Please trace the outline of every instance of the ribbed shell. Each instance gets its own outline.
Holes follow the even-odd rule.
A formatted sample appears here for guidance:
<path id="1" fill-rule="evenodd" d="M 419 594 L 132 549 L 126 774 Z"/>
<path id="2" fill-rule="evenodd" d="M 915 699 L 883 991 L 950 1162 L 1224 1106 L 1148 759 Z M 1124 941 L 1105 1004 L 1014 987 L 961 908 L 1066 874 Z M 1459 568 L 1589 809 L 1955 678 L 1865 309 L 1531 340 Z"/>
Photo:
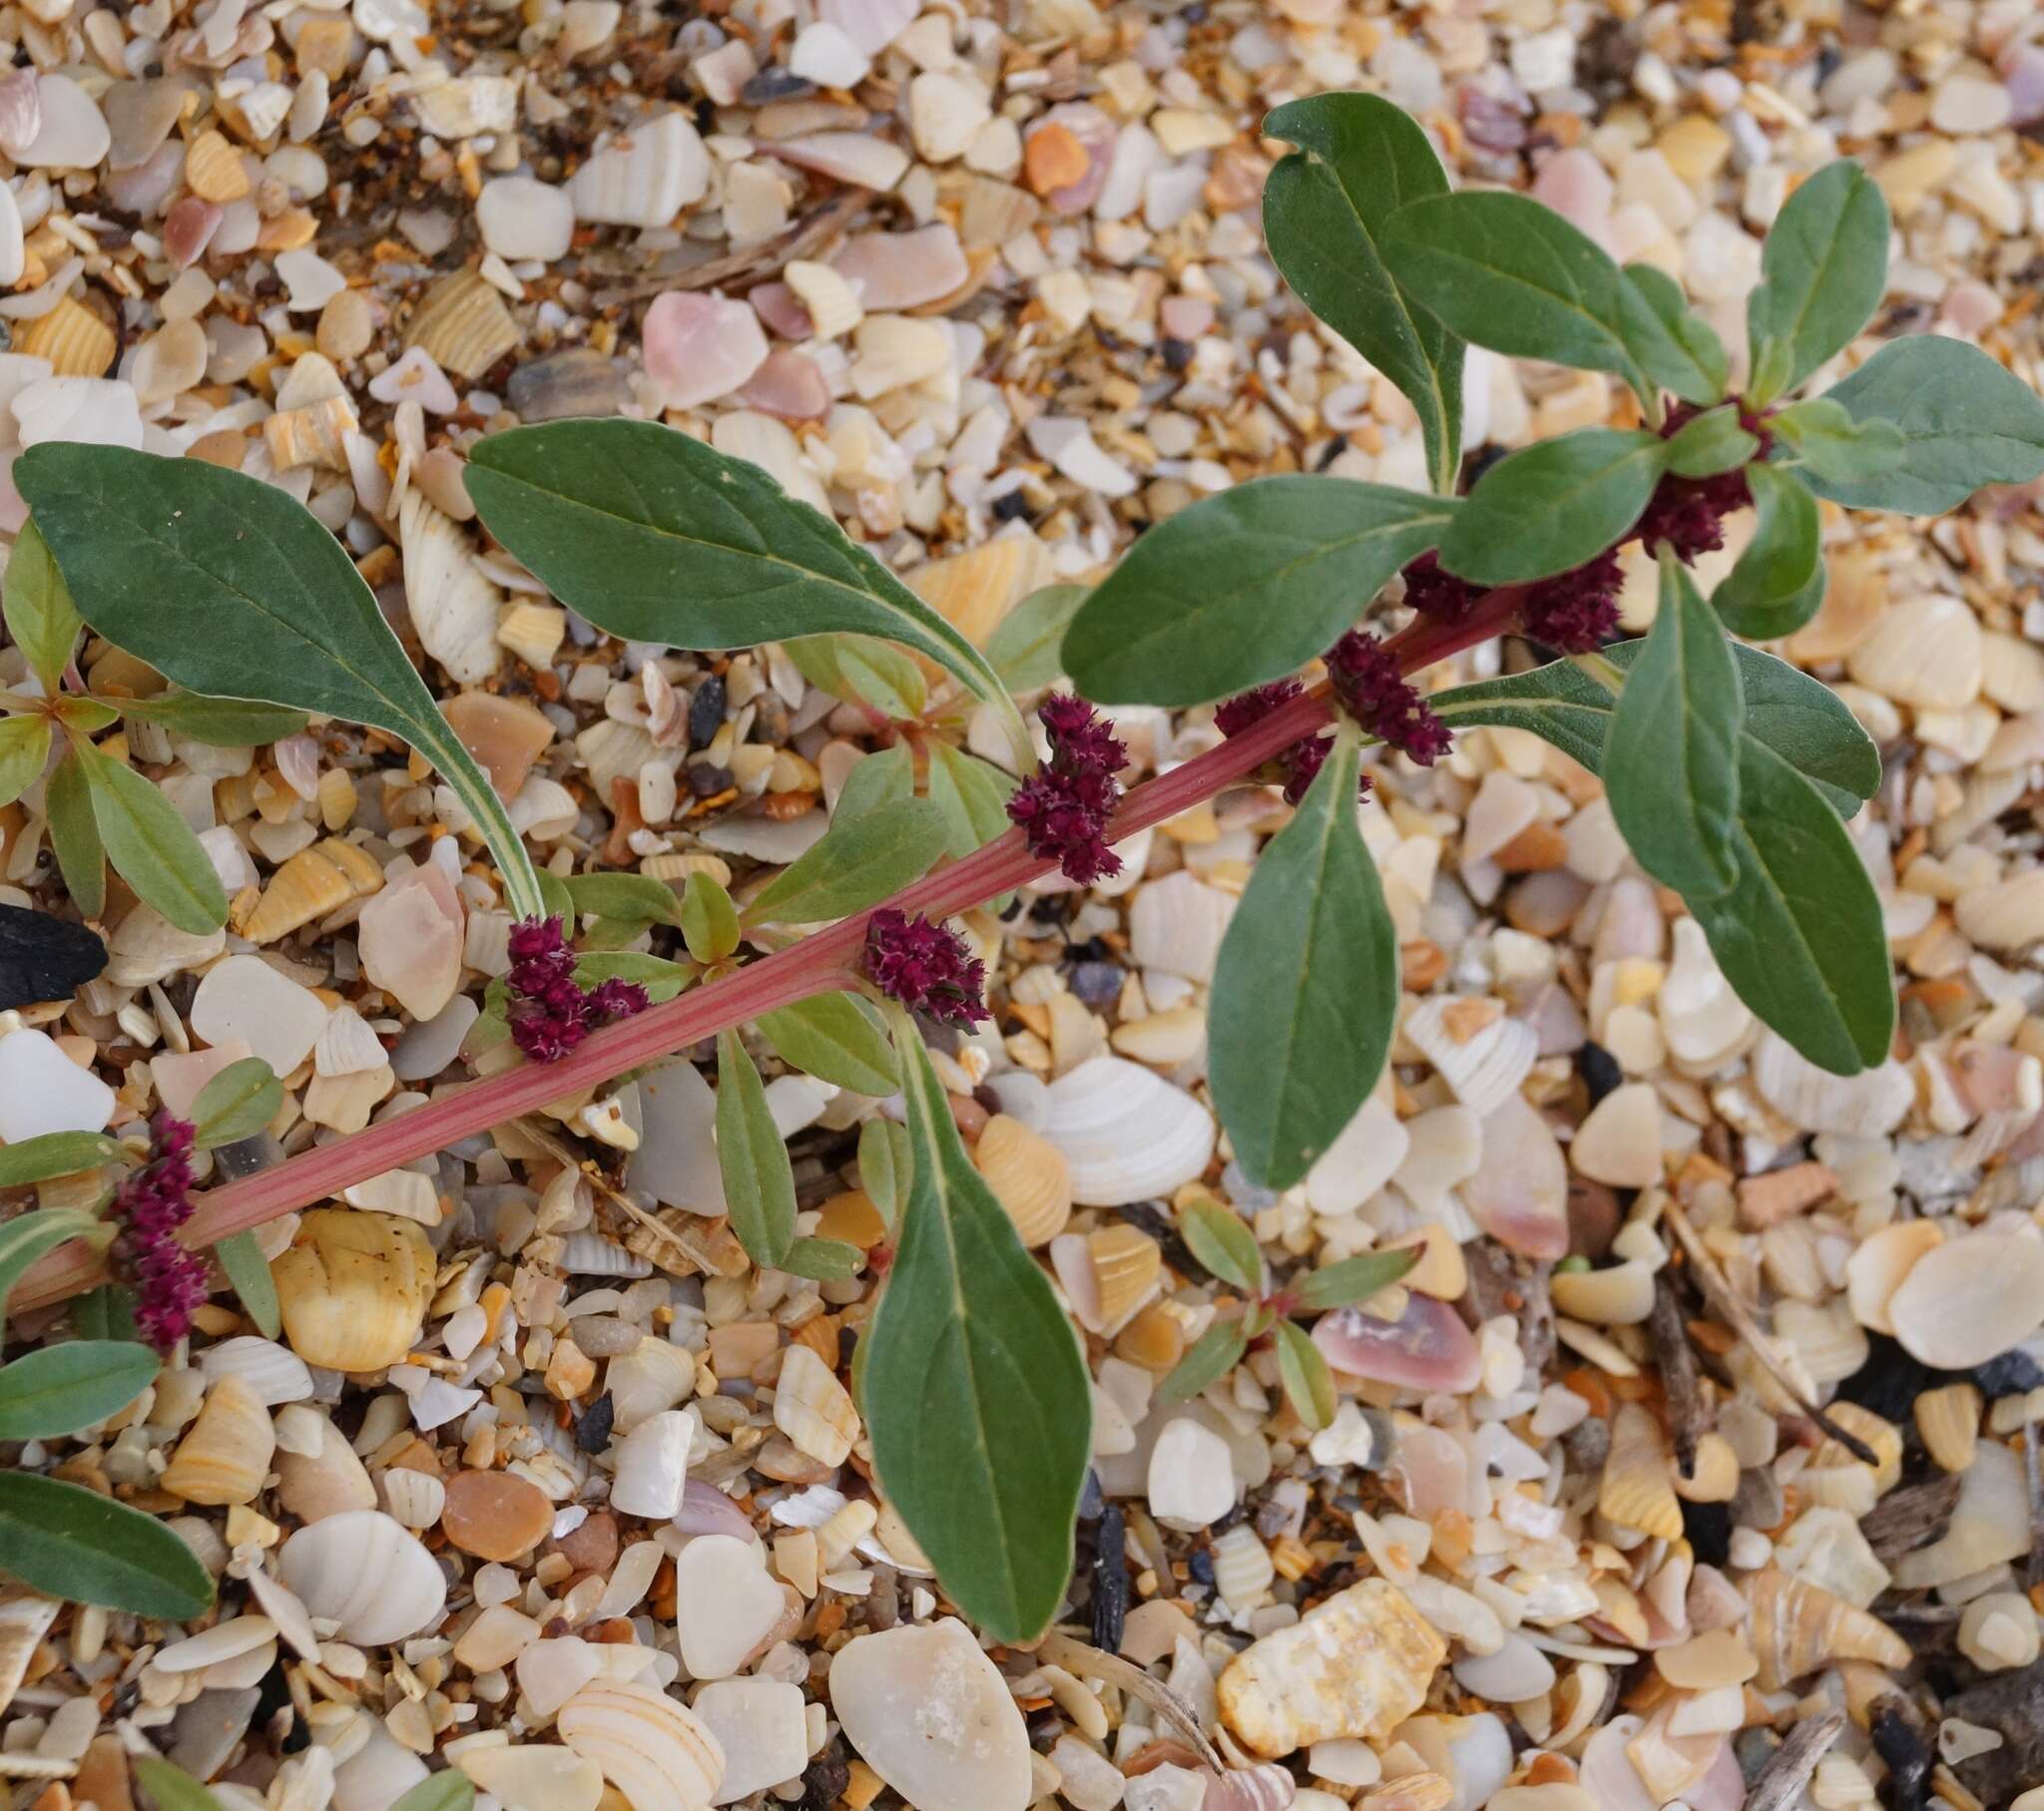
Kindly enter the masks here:
<path id="1" fill-rule="evenodd" d="M 197 1419 L 183 1438 L 161 1479 L 163 1488 L 192 1503 L 213 1506 L 250 1504 L 259 1492 L 274 1452 L 274 1434 L 268 1413 L 257 1393 L 244 1377 L 228 1373 L 213 1384 Z"/>
<path id="2" fill-rule="evenodd" d="M 335 1514 L 296 1531 L 278 1553 L 278 1575 L 312 1616 L 333 1618 L 342 1640 L 379 1645 L 398 1640 L 432 1623 L 444 1606 L 447 1585 L 439 1566 L 423 1545 L 390 1516 L 374 1509 Z"/>
<path id="3" fill-rule="evenodd" d="M 638 1683 L 599 1679 L 584 1686 L 560 1708 L 555 1725 L 570 1749 L 594 1762 L 635 1811 L 708 1811 L 725 1770 L 725 1754 L 716 1736 L 689 1708 L 660 1691 Z"/>
<path id="4" fill-rule="evenodd" d="M 355 1209 L 318 1209 L 304 1213 L 292 1245 L 271 1264 L 286 1338 L 293 1351 L 309 1365 L 347 1372 L 375 1371 L 402 1359 L 418 1336 L 435 1277 L 435 1258 L 421 1225 L 405 1218 Z"/>

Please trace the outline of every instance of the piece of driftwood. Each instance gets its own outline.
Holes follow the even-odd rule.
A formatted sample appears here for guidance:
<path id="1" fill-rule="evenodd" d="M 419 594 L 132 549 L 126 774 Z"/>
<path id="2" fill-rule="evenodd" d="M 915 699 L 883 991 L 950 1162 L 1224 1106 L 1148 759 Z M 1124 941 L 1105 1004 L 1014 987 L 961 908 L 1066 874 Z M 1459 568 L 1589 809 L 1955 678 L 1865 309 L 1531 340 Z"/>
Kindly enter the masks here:
<path id="1" fill-rule="evenodd" d="M 1551 1264 L 1523 1259 L 1495 1239 L 1478 1238 L 1463 1247 L 1469 1280 L 1462 1313 L 1475 1324 L 1501 1317 L 1516 1319 L 1521 1329 L 1521 1347 L 1529 1373 L 1539 1373 L 1553 1356 L 1556 1344 L 1554 1316 L 1548 1285 Z"/>
<path id="2" fill-rule="evenodd" d="M 1706 1429 L 1707 1410 L 1702 1397 L 1697 1361 L 1674 1280 L 1666 1266 L 1656 1275 L 1654 1301 L 1648 1325 L 1667 1400 L 1673 1445 L 1683 1477 L 1693 1479 L 1698 1445 Z"/>
<path id="3" fill-rule="evenodd" d="M 1942 1536 L 1949 1524 L 1962 1485 L 1959 1475 L 1938 1473 L 1890 1491 L 1860 1522 L 1860 1531 L 1875 1555 L 1884 1565 Z"/>
<path id="4" fill-rule="evenodd" d="M 2003 1745 L 1959 1763 L 1952 1772 L 1986 1806 L 2005 1806 L 2018 1794 L 2044 1782 L 2044 1659 L 2025 1668 L 1994 1674 L 1943 1701 L 1944 1714 L 2000 1732 Z"/>
<path id="5" fill-rule="evenodd" d="M 1796 1802 L 1820 1759 L 1841 1733 L 1846 1719 L 1842 1711 L 1832 1710 L 1796 1724 L 1774 1754 L 1770 1757 L 1755 1780 L 1746 1801 L 1745 1811 L 1780 1811 Z"/>
<path id="6" fill-rule="evenodd" d="M 648 275 L 598 289 L 593 298 L 598 306 L 612 306 L 646 299 L 671 290 L 691 290 L 761 282 L 776 276 L 790 261 L 804 258 L 823 247 L 875 200 L 866 190 L 848 190 L 779 234 L 743 250 L 678 266 L 665 264 Z"/>

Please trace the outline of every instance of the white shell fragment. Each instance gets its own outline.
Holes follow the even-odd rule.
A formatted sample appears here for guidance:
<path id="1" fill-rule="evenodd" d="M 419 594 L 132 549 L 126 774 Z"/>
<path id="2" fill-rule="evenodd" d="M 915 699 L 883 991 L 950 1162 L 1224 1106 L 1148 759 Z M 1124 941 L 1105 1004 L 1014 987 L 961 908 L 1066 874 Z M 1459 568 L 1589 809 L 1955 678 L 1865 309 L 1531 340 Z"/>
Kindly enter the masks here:
<path id="1" fill-rule="evenodd" d="M 377 1510 L 355 1510 L 332 1515 L 299 1529 L 286 1540 L 278 1555 L 278 1571 L 284 1585 L 300 1598 L 311 1615 L 335 1620 L 342 1639 L 364 1643 L 393 1642 L 430 1624 L 444 1607 L 447 1582 L 428 1550 L 391 1517 Z"/>
<path id="2" fill-rule="evenodd" d="M 2044 1325 L 2044 1241 L 2029 1233 L 1984 1230 L 1949 1239 L 1919 1255 L 1885 1305 L 1897 1339 L 1914 1358 L 1940 1369 L 1965 1370 L 2006 1353 Z"/>
<path id="3" fill-rule="evenodd" d="M 634 125 L 586 161 L 575 175 L 569 188 L 577 221 L 649 227 L 666 226 L 682 208 L 701 199 L 709 188 L 710 162 L 701 138 L 685 113 L 673 108 Z"/>
<path id="4" fill-rule="evenodd" d="M 1073 1199 L 1082 1204 L 1112 1206 L 1163 1196 L 1203 1172 L 1215 1146 L 1216 1129 L 1212 1117 L 1199 1102 L 1142 1067 L 1115 1057 L 1095 1057 L 1050 1085 L 1050 1114 L 1043 1132 L 1064 1154 L 1070 1167 Z"/>

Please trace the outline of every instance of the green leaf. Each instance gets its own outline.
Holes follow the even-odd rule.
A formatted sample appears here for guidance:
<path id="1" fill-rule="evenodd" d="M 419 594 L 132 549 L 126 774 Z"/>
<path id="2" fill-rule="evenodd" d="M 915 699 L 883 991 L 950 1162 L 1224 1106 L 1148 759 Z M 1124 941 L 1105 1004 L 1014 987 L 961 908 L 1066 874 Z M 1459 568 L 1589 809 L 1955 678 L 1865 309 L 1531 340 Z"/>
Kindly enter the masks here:
<path id="1" fill-rule="evenodd" d="M 129 765 L 83 743 L 75 745 L 73 755 L 89 788 L 94 820 L 109 860 L 134 891 L 175 927 L 202 936 L 225 923 L 228 901 L 213 862 L 182 815 L 158 787 Z"/>
<path id="2" fill-rule="evenodd" d="M 927 701 L 927 684 L 922 670 L 901 650 L 872 636 L 840 635 L 796 637 L 783 644 L 785 653 L 807 680 L 835 697 L 866 706 L 897 722 L 919 718 Z"/>
<path id="3" fill-rule="evenodd" d="M 190 1547 L 163 1522 L 80 1486 L 19 1471 L 0 1474 L 0 1549 L 7 1572 L 46 1594 L 166 1620 L 185 1621 L 203 1614 L 213 1601 L 213 1582 Z"/>
<path id="4" fill-rule="evenodd" d="M 538 915 L 542 903 L 531 865 L 502 801 L 449 725 L 339 542 L 305 509 L 275 487 L 201 460 L 166 458 L 110 446 L 46 442 L 21 456 L 15 474 L 85 619 L 95 630 L 192 692 L 290 706 L 384 729 L 404 739 L 446 779 L 485 838 L 519 915 Z"/>
<path id="5" fill-rule="evenodd" d="M 557 421 L 490 436 L 469 449 L 468 490 L 486 527 L 566 604 L 611 635 L 693 649 L 728 649 L 830 632 L 854 632 L 900 643 L 935 661 L 1002 713 L 1019 763 L 1028 756 L 1028 734 L 992 668 L 966 638 L 824 515 L 790 497 L 762 469 L 661 424 L 613 419 Z"/>
<path id="6" fill-rule="evenodd" d="M 1809 478 L 1816 493 L 1848 507 L 1934 515 L 1955 507 L 1984 485 L 2027 483 L 2044 471 L 2044 403 L 2030 386 L 1980 349 L 1948 337 L 1924 335 L 1891 341 L 1824 395 L 1858 421 L 1885 420 L 1897 427 L 1904 442 L 1898 461 L 1879 474 L 1853 479 Z"/>
<path id="7" fill-rule="evenodd" d="M 169 1762 L 153 1758 L 141 1758 L 134 1762 L 137 1778 L 147 1791 L 157 1811 L 224 1811 L 220 1800 L 206 1787 L 186 1772 Z"/>
<path id="8" fill-rule="evenodd" d="M 245 1309 L 265 1338 L 276 1339 L 280 1328 L 280 1310 L 268 1264 L 252 1230 L 232 1233 L 218 1240 L 213 1248 Z"/>
<path id="9" fill-rule="evenodd" d="M 685 943 L 697 962 L 708 964 L 723 960 L 737 949 L 740 939 L 739 915 L 728 891 L 710 875 L 700 871 L 690 874 L 681 903 L 680 921 Z"/>
<path id="10" fill-rule="evenodd" d="M 1754 535 L 1731 572 L 1716 588 L 1711 603 L 1732 633 L 1754 640 L 1773 640 L 1791 634 L 1813 616 L 1823 597 L 1824 575 L 1820 541 L 1821 525 L 1816 501 L 1794 474 L 1762 462 L 1748 468 L 1747 479 L 1757 511 Z"/>
<path id="11" fill-rule="evenodd" d="M 1184 1355 L 1158 1388 L 1158 1399 L 1167 1404 L 1192 1400 L 1224 1377 L 1241 1361 L 1247 1350 L 1246 1331 L 1241 1320 L 1227 1320 L 1215 1323 Z"/>
<path id="12" fill-rule="evenodd" d="M 864 1002 L 848 993 L 819 994 L 758 1017 L 757 1026 L 782 1060 L 795 1069 L 860 1095 L 883 1099 L 898 1091 L 899 1080 L 887 1037 Z"/>
<path id="13" fill-rule="evenodd" d="M 882 805 L 900 799 L 912 799 L 915 794 L 913 757 L 907 744 L 899 744 L 871 754 L 852 764 L 831 814 L 832 818 L 864 816 Z"/>
<path id="14" fill-rule="evenodd" d="M 84 736 L 93 736 L 119 719 L 120 713 L 112 704 L 95 697 L 72 693 L 60 693 L 50 701 L 53 714 L 62 724 Z"/>
<path id="15" fill-rule="evenodd" d="M 1294 1282 L 1289 1291 L 1301 1310 L 1322 1311 L 1362 1302 L 1399 1280 L 1418 1263 L 1423 1251 L 1417 1246 L 1370 1252 L 1317 1269 Z"/>
<path id="16" fill-rule="evenodd" d="M 998 1641 L 1026 1645 L 1050 1623 L 1070 1579 L 1077 1508 L 1091 1449 L 1091 1382 L 1083 1355 L 1046 1276 L 1024 1249 L 1011 1221 L 967 1157 L 922 1045 L 903 1014 L 894 1030 L 914 1158 L 914 1178 L 888 1283 L 866 1337 L 863 1399 L 878 1482 L 964 1614 Z"/>
<path id="17" fill-rule="evenodd" d="M 1387 222 L 1380 240 L 1386 261 L 1399 284 L 1462 338 L 1507 354 L 1615 373 L 1645 398 L 1653 394 L 1646 367 L 1650 364 L 1678 394 L 1697 387 L 1694 361 L 1670 334 L 1660 315 L 1607 253 L 1557 213 L 1529 197 L 1500 192 L 1443 195 L 1404 206 Z"/>
<path id="18" fill-rule="evenodd" d="M 653 923 L 680 925 L 681 905 L 672 887 L 665 881 L 650 876 L 623 872 L 603 872 L 569 876 L 561 882 L 577 914 L 608 918 L 636 925 Z"/>
<path id="19" fill-rule="evenodd" d="M 235 1062 L 208 1081 L 194 1101 L 190 1112 L 197 1148 L 208 1149 L 254 1136 L 270 1125 L 282 1103 L 282 1086 L 264 1059 L 252 1057 Z"/>
<path id="20" fill-rule="evenodd" d="M 450 1767 L 432 1774 L 412 1787 L 393 1803 L 390 1811 L 468 1811 L 475 1801 L 475 1789 L 468 1777 L 457 1768 Z"/>
<path id="21" fill-rule="evenodd" d="M 760 1075 L 734 1027 L 718 1035 L 718 1089 L 715 1121 L 719 1160 L 732 1228 L 749 1255 L 762 1267 L 779 1266 L 794 1237 L 795 1200 L 792 1172 L 784 1141 L 770 1112 Z"/>
<path id="22" fill-rule="evenodd" d="M 1442 567 L 1485 587 L 1542 579 L 1568 571 L 1602 552 L 1633 526 L 1651 498 L 1666 464 L 1668 444 L 1651 431 L 1590 428 L 1575 431 L 1508 454 L 1485 472 L 1449 525 L 1438 549 Z"/>
<path id="23" fill-rule="evenodd" d="M 562 878 L 542 868 L 535 873 L 535 883 L 541 906 L 541 915 L 563 919 L 564 925 L 572 925 L 576 916 L 572 900 Z"/>
<path id="24" fill-rule="evenodd" d="M 1019 693 L 1047 687 L 1062 674 L 1061 649 L 1068 626 L 1089 594 L 1089 588 L 1082 585 L 1055 585 L 1035 591 L 1015 606 L 998 624 L 987 641 L 986 656 L 1010 691 Z"/>
<path id="25" fill-rule="evenodd" d="M 1737 660 L 1717 619 L 1674 553 L 1664 546 L 1661 552 L 1659 609 L 1645 647 L 1625 681 L 1604 749 L 1607 792 L 1615 820 L 1645 871 L 1691 900 L 1716 897 L 1734 885 L 1738 875 L 1739 750 L 1744 709 Z"/>
<path id="26" fill-rule="evenodd" d="M 11 640 L 20 648 L 49 697 L 57 694 L 83 625 L 49 549 L 35 521 L 31 520 L 20 530 L 0 585 L 0 612 Z"/>
<path id="27" fill-rule="evenodd" d="M 1741 876 L 1733 889 L 1716 900 L 1689 902 L 1725 975 L 1748 1006 L 1811 1062 L 1835 1074 L 1849 1075 L 1887 1059 L 1896 1010 L 1883 913 L 1877 895 L 1844 826 L 1813 787 L 1786 759 L 1749 737 L 1741 748 Z"/>
<path id="28" fill-rule="evenodd" d="M 1332 1423 L 1336 1406 L 1334 1385 L 1328 1363 L 1305 1331 L 1290 1320 L 1282 1317 L 1275 1324 L 1276 1344 L 1281 1384 L 1295 1414 L 1305 1426 L 1317 1432 Z"/>
<path id="29" fill-rule="evenodd" d="M 592 989 L 608 979 L 619 979 L 645 987 L 651 1004 L 659 1004 L 676 997 L 696 980 L 694 973 L 683 965 L 645 953 L 626 951 L 580 953 L 574 973 L 578 985 Z"/>
<path id="30" fill-rule="evenodd" d="M 105 850 L 97 823 L 84 760 L 75 745 L 59 762 L 46 781 L 45 804 L 49 835 L 64 883 L 81 916 L 89 920 L 99 918 L 106 905 Z"/>
<path id="31" fill-rule="evenodd" d="M 133 1292 L 123 1285 L 109 1283 L 83 1293 L 71 1299 L 68 1316 L 73 1333 L 79 1338 L 133 1341 L 137 1336 L 134 1314 Z"/>
<path id="32" fill-rule="evenodd" d="M 1200 1199 L 1187 1204 L 1180 1216 L 1180 1232 L 1192 1254 L 1216 1277 L 1251 1295 L 1263 1292 L 1263 1258 L 1255 1235 L 1238 1215 L 1214 1200 Z"/>
<path id="33" fill-rule="evenodd" d="M 949 831 L 942 810 L 929 800 L 898 799 L 849 816 L 840 806 L 822 837 L 750 902 L 746 916 L 751 923 L 803 923 L 837 919 L 879 902 L 921 876 L 945 851 Z"/>
<path id="34" fill-rule="evenodd" d="M 17 1216 L 0 1224 L 0 1315 L 4 1315 L 6 1299 L 30 1266 L 47 1252 L 74 1238 L 89 1238 L 102 1245 L 111 1237 L 113 1228 L 79 1209 L 45 1209 Z"/>
<path id="35" fill-rule="evenodd" d="M 1840 814 L 1851 816 L 1880 783 L 1879 751 L 1842 702 L 1827 687 L 1770 654 L 1743 646 L 1735 648 L 1746 705 L 1744 739 L 1774 751 L 1812 781 Z M 1604 772 L 1604 745 L 1615 703 L 1611 692 L 1566 659 L 1533 671 L 1436 693 L 1428 700 L 1451 726 L 1493 722 L 1526 729 L 1553 743 L 1596 775 Z M 1627 673 L 1646 645 L 1638 640 L 1610 646 L 1601 652 Z"/>
<path id="36" fill-rule="evenodd" d="M 96 1168 L 121 1155 L 121 1145 L 102 1132 L 47 1132 L 0 1148 L 0 1188 L 7 1188 Z"/>
<path id="37" fill-rule="evenodd" d="M 1327 323 L 1400 389 L 1419 415 L 1433 490 L 1452 496 L 1459 464 L 1464 345 L 1430 311 L 1413 305 L 1386 264 L 1377 239 L 1392 216 L 1407 203 L 1448 195 L 1448 179 L 1424 131 L 1404 110 L 1373 94 L 1325 94 L 1284 104 L 1266 117 L 1263 133 L 1300 147 L 1270 172 L 1263 199 L 1268 249 L 1286 282 L 1316 316 Z"/>
<path id="38" fill-rule="evenodd" d="M 1740 425 L 1738 408 L 1728 405 L 1710 410 L 1691 419 L 1668 440 L 1668 470 L 1688 479 L 1709 477 L 1746 465 L 1760 449 L 1759 439 Z"/>
<path id="39" fill-rule="evenodd" d="M 1357 825 L 1359 753 L 1351 737 L 1343 734 L 1289 823 L 1266 844 L 1221 946 L 1209 1013 L 1209 1088 L 1242 1169 L 1258 1183 L 1280 1190 L 1296 1182 L 1347 1124 L 1382 1072 L 1394 1030 L 1399 989 L 1397 939 L 1375 870 Z"/>
<path id="40" fill-rule="evenodd" d="M 846 1280 L 856 1274 L 863 1260 L 863 1255 L 857 1247 L 847 1242 L 828 1238 L 798 1237 L 793 1242 L 778 1267 L 791 1274 L 818 1281 Z"/>
<path id="41" fill-rule="evenodd" d="M 1730 362 L 1721 340 L 1709 321 L 1690 306 L 1680 284 L 1660 267 L 1642 261 L 1623 266 L 1626 277 L 1666 330 L 1676 356 L 1671 360 L 1666 349 L 1646 341 L 1634 344 L 1651 377 L 1685 400 L 1707 404 L 1723 398 L 1729 386 Z"/>
<path id="42" fill-rule="evenodd" d="M 873 1117 L 861 1126 L 857 1148 L 857 1164 L 861 1188 L 890 1227 L 896 1225 L 907 1201 L 913 1170 L 913 1160 L 907 1129 L 893 1122 Z"/>
<path id="43" fill-rule="evenodd" d="M 1899 466 L 1907 449 L 1900 428 L 1875 416 L 1858 422 L 1840 405 L 1827 397 L 1800 402 L 1769 418 L 1782 447 L 1815 481 L 1846 485 L 1876 479 Z"/>
<path id="44" fill-rule="evenodd" d="M 1452 533 L 1451 501 L 1347 479 L 1291 474 L 1262 478 L 1201 500 L 1144 534 L 1081 607 L 1064 642 L 1063 663 L 1080 692 L 1097 702 L 1192 705 L 1288 674 L 1329 647 L 1396 570 Z"/>
<path id="45" fill-rule="evenodd" d="M 1879 188 L 1856 163 L 1841 159 L 1804 181 L 1779 212 L 1764 245 L 1761 282 L 1749 293 L 1748 314 L 1753 376 L 1747 397 L 1754 406 L 1765 405 L 1796 385 L 1847 344 L 1873 314 L 1885 289 L 1890 222 L 1887 204 Z"/>
<path id="46" fill-rule="evenodd" d="M 209 745 L 234 747 L 268 744 L 306 728 L 307 712 L 284 706 L 235 698 L 210 697 L 187 691 L 146 698 L 122 698 L 114 700 L 122 715 L 159 724 L 172 732 Z"/>
<path id="47" fill-rule="evenodd" d="M 33 1350 L 0 1369 L 0 1440 L 21 1441 L 59 1437 L 96 1425 L 134 1401 L 155 1377 L 161 1362 L 147 1346 L 123 1341 L 79 1340 Z"/>
<path id="48" fill-rule="evenodd" d="M 51 720 L 43 714 L 23 714 L 0 719 L 0 805 L 11 803 L 42 774 L 47 764 L 52 740 Z"/>
<path id="49" fill-rule="evenodd" d="M 927 789 L 929 799 L 942 811 L 947 831 L 947 853 L 963 858 L 1010 828 L 1005 805 L 1016 783 L 985 761 L 938 741 L 928 745 Z"/>

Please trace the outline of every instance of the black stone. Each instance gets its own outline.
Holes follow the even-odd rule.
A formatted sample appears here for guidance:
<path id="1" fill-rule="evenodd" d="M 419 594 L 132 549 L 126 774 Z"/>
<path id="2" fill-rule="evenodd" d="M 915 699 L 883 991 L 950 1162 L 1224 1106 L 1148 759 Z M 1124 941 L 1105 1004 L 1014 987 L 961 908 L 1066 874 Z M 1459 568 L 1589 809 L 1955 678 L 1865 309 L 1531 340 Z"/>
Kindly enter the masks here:
<path id="1" fill-rule="evenodd" d="M 1722 1568 L 1729 1563 L 1729 1543 L 1732 1527 L 1730 1507 L 1723 1503 L 1694 1503 L 1682 1501 L 1681 1508 L 1686 1536 L 1699 1562 Z"/>
<path id="2" fill-rule="evenodd" d="M 604 1453 L 611 1443 L 615 1409 L 612 1397 L 606 1390 L 576 1422 L 575 1439 L 578 1450 L 588 1454 Z"/>
<path id="3" fill-rule="evenodd" d="M 710 743 L 725 720 L 728 699 L 726 684 L 722 677 L 713 674 L 705 678 L 692 696 L 689 714 L 689 731 L 692 750 L 702 748 Z"/>
<path id="4" fill-rule="evenodd" d="M 105 968 L 108 958 L 106 946 L 91 929 L 40 911 L 0 903 L 0 1010 L 68 998 Z"/>
<path id="5" fill-rule="evenodd" d="M 1624 1084 L 1622 1067 L 1608 1051 L 1593 1042 L 1586 1041 L 1577 1053 L 1577 1068 L 1586 1086 L 1592 1108 Z"/>
<path id="6" fill-rule="evenodd" d="M 1120 1653 L 1129 1595 L 1124 1520 L 1119 1507 L 1107 1502 L 1100 1517 L 1091 1572 L 1091 1627 L 1093 1644 L 1108 1653 Z"/>

